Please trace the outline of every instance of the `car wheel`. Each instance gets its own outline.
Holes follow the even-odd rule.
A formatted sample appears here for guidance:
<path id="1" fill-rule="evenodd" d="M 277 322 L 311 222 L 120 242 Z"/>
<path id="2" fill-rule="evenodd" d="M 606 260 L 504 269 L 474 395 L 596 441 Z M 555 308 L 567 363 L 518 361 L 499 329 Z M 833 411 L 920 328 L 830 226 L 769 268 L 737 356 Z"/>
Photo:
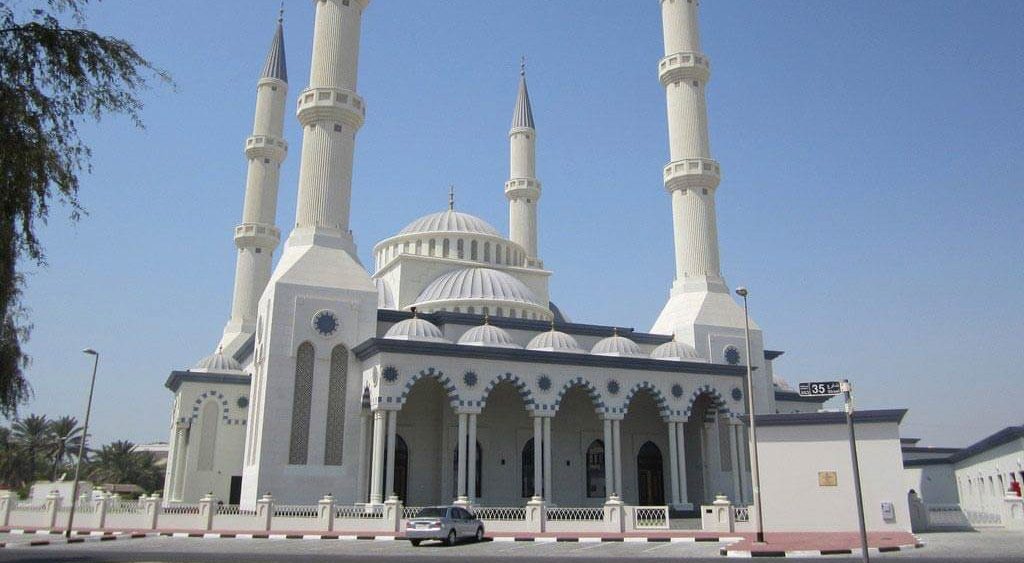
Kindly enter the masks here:
<path id="1" fill-rule="evenodd" d="M 420 539 L 414 539 L 410 540 L 410 542 L 413 547 L 416 547 L 420 545 L 421 541 Z"/>
<path id="2" fill-rule="evenodd" d="M 482 542 L 484 539 L 484 531 L 482 527 L 481 527 L 476 530 L 475 541 L 478 542 Z"/>
<path id="3" fill-rule="evenodd" d="M 449 533 L 447 537 L 446 544 L 449 546 L 454 546 L 457 540 L 457 535 L 455 530 L 453 528 Z"/>

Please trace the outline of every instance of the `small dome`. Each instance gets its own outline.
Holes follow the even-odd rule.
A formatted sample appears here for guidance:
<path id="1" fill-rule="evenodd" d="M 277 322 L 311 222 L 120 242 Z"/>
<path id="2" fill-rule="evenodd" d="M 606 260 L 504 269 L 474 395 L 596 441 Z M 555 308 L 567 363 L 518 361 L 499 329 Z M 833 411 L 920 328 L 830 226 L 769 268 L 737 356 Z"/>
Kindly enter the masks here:
<path id="1" fill-rule="evenodd" d="M 694 348 L 687 344 L 673 340 L 657 347 L 651 354 L 651 358 L 655 359 L 681 361 L 692 361 L 701 359 L 697 354 Z"/>
<path id="2" fill-rule="evenodd" d="M 453 232 L 488 235 L 498 237 L 503 237 L 496 229 L 478 217 L 449 209 L 445 211 L 425 216 L 418 219 L 409 224 L 399 232 L 398 236 L 421 233 L 436 232 Z"/>
<path id="3" fill-rule="evenodd" d="M 224 354 L 220 347 L 215 353 L 205 357 L 198 362 L 190 371 L 203 372 L 239 372 L 243 371 L 240 363 L 233 358 Z"/>
<path id="4" fill-rule="evenodd" d="M 524 283 L 507 273 L 492 269 L 475 267 L 456 270 L 443 275 L 432 282 L 423 290 L 416 300 L 417 305 L 431 302 L 442 301 L 480 300 L 490 302 L 507 302 L 537 306 L 547 309 Z"/>
<path id="5" fill-rule="evenodd" d="M 643 357 L 643 353 L 637 344 L 630 339 L 620 336 L 616 333 L 612 336 L 601 340 L 592 348 L 591 353 L 595 355 L 633 357 Z"/>
<path id="6" fill-rule="evenodd" d="M 476 346 L 482 346 L 506 348 L 520 348 L 522 347 L 515 343 L 508 332 L 498 327 L 488 324 L 476 327 L 469 330 L 458 340 L 458 344 Z"/>
<path id="7" fill-rule="evenodd" d="M 384 339 L 450 343 L 443 335 L 440 329 L 432 323 L 417 317 L 404 320 L 392 326 L 387 332 L 384 337 Z"/>
<path id="8" fill-rule="evenodd" d="M 534 337 L 527 346 L 527 350 L 574 353 L 586 353 L 579 346 L 576 340 L 571 336 L 565 333 L 551 329 L 551 331 L 541 333 Z"/>

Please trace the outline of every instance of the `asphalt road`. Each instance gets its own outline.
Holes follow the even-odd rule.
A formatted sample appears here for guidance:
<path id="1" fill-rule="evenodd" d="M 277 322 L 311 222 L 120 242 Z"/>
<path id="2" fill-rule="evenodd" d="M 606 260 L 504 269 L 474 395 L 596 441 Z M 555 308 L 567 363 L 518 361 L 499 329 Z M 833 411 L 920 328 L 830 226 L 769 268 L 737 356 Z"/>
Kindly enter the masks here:
<path id="1" fill-rule="evenodd" d="M 108 542 L 91 542 L 71 545 L 27 546 L 34 536 L 0 536 L 9 546 L 0 550 L 0 561 L 73 562 L 193 562 L 250 561 L 254 562 L 371 561 L 384 563 L 429 560 L 445 561 L 458 560 L 487 562 L 512 561 L 519 563 L 552 563 L 552 559 L 574 559 L 599 563 L 623 562 L 636 559 L 706 561 L 726 561 L 718 553 L 719 545 L 708 543 L 514 543 L 492 542 L 459 545 L 451 548 L 429 544 L 414 548 L 406 542 L 390 541 L 195 539 L 166 538 L 120 539 Z M 872 554 L 872 560 L 908 559 L 941 562 L 982 561 L 1021 563 L 1024 559 L 1024 532 L 987 531 L 986 532 L 924 535 L 925 548 L 888 554 Z M 805 561 L 860 561 L 859 557 L 831 556 L 823 558 L 801 559 Z"/>

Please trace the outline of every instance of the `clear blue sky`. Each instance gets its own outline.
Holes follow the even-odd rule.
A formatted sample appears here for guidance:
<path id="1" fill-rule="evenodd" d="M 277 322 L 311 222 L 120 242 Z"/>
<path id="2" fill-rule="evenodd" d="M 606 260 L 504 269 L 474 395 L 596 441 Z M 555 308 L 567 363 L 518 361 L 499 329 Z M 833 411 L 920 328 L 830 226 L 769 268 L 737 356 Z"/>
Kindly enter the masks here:
<path id="1" fill-rule="evenodd" d="M 903 433 L 936 445 L 964 445 L 1006 425 L 1021 424 L 1024 233 L 1024 71 L 1024 2 L 923 1 L 797 2 L 705 0 L 702 13 L 704 49 L 715 65 L 709 96 L 712 148 L 725 173 L 717 200 L 723 269 L 729 283 L 750 287 L 752 314 L 765 330 L 767 347 L 785 351 L 776 372 L 792 382 L 841 376 L 854 380 L 859 407 L 909 407 Z M 507 225 L 503 183 L 507 176 L 507 141 L 520 55 L 526 54 L 539 139 L 541 256 L 553 272 L 552 297 L 574 320 L 649 328 L 665 301 L 674 271 L 669 200 L 660 182 L 668 151 L 663 92 L 655 71 L 662 49 L 658 3 L 529 0 L 421 2 L 376 0 L 364 17 L 359 89 L 369 103 L 368 122 L 358 137 L 352 223 L 364 264 L 374 244 L 421 215 L 444 208 L 448 183 L 458 186 L 458 208 L 481 216 L 503 231 Z M 251 130 L 255 83 L 272 35 L 279 3 L 275 0 L 140 2 L 109 0 L 90 8 L 90 26 L 128 39 L 177 80 L 177 92 L 162 87 L 146 94 L 145 131 L 134 130 L 124 119 L 108 119 L 83 131 L 95 150 L 93 173 L 83 179 L 81 198 L 91 214 L 74 226 L 58 206 L 43 236 L 50 265 L 31 276 L 26 297 L 36 327 L 29 348 L 36 399 L 21 412 L 82 415 L 91 362 L 78 351 L 88 345 L 102 352 L 93 429 L 97 439 L 166 440 L 172 394 L 162 386 L 170 370 L 185 368 L 214 349 L 229 313 L 235 253 L 231 229 L 240 219 L 245 173 L 243 142 Z M 308 0 L 287 0 L 286 35 L 293 100 L 307 81 L 313 16 Z M 285 125 L 292 151 L 284 166 L 277 222 L 285 232 L 293 221 L 301 136 L 292 116 Z"/>

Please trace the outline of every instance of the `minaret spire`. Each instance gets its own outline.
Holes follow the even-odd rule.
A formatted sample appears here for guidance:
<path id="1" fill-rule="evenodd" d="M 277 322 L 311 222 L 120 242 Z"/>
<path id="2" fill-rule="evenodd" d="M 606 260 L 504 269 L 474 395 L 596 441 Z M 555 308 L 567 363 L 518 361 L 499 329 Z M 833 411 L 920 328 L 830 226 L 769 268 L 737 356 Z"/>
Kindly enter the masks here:
<path id="1" fill-rule="evenodd" d="M 537 204 L 541 194 L 541 184 L 536 177 L 536 131 L 526 78 L 526 60 L 524 56 L 521 61 L 519 87 L 509 136 L 510 140 L 510 179 L 505 185 L 505 193 L 509 203 L 509 218 L 510 239 L 525 249 L 527 267 L 543 268 L 542 262 L 538 257 L 537 214 Z"/>
<path id="2" fill-rule="evenodd" d="M 275 223 L 280 167 L 287 154 L 287 145 L 283 135 L 283 121 L 288 89 L 283 27 L 283 19 L 280 19 L 257 86 L 256 108 L 252 135 L 246 140 L 245 153 L 249 163 L 241 224 L 234 228 L 234 238 L 238 251 L 231 317 L 225 329 L 220 345 L 226 353 L 233 354 L 254 333 L 259 299 L 271 276 L 271 261 L 281 235 Z"/>

